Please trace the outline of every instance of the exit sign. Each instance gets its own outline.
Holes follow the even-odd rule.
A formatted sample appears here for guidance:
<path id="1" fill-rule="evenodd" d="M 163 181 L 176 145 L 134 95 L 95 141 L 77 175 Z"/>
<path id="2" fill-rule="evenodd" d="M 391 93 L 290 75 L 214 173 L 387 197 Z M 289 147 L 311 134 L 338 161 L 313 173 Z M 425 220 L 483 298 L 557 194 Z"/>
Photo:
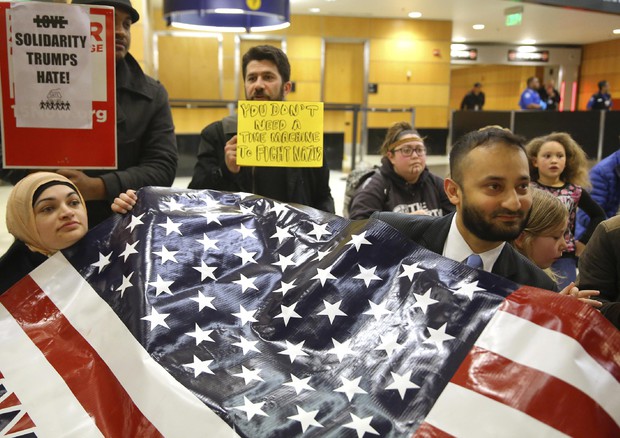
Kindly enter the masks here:
<path id="1" fill-rule="evenodd" d="M 521 25 L 523 16 L 523 6 L 518 6 L 505 9 L 504 13 L 505 15 L 505 26 L 512 26 Z"/>
<path id="2" fill-rule="evenodd" d="M 505 25 L 508 26 L 514 26 L 521 25 L 522 21 L 522 13 L 517 13 L 515 14 L 506 15 L 505 18 Z"/>

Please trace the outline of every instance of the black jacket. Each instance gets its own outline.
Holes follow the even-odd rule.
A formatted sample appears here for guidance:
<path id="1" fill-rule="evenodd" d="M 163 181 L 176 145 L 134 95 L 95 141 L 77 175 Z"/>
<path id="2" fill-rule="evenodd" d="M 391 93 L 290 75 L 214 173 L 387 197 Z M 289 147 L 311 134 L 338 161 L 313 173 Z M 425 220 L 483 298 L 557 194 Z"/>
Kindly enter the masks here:
<path id="1" fill-rule="evenodd" d="M 96 201 L 87 201 L 86 205 L 88 210 L 89 226 L 92 227 L 111 215 L 110 203 L 119 194 L 129 189 L 137 189 L 147 186 L 171 186 L 175 178 L 177 166 L 177 146 L 167 92 L 159 82 L 144 74 L 138 63 L 131 55 L 127 54 L 123 61 L 117 62 L 116 73 L 117 148 L 118 170 L 84 170 L 88 176 L 102 178 L 106 187 L 108 200 Z M 27 174 L 29 170 L 0 170 L 0 177 L 14 184 Z"/>
<path id="2" fill-rule="evenodd" d="M 237 126 L 237 116 L 233 115 L 213 123 L 202 130 L 197 159 L 192 179 L 189 185 L 189 189 L 209 189 L 234 192 L 246 192 L 264 196 L 266 195 L 256 190 L 255 167 L 242 167 L 238 174 L 232 174 L 228 169 L 225 162 L 224 151 L 225 144 L 236 134 Z M 267 175 L 271 172 L 285 172 L 286 184 L 280 187 L 280 193 L 272 197 L 279 201 L 303 204 L 333 214 L 335 210 L 334 203 L 329 185 L 329 170 L 324 160 L 322 168 L 291 168 L 279 169 L 266 167 L 260 169 L 262 175 Z"/>
<path id="3" fill-rule="evenodd" d="M 408 183 L 394 171 L 393 167 L 388 158 L 384 157 L 380 170 L 363 182 L 356 192 L 351 202 L 350 219 L 362 219 L 369 218 L 375 211 L 392 211 L 406 213 L 422 210 L 427 210 L 432 216 L 441 216 L 453 212 L 455 208 L 448 199 L 443 186 L 443 178 L 433 174 L 426 167 L 421 174 L 417 182 L 413 184 Z"/>
<path id="4" fill-rule="evenodd" d="M 441 217 L 414 215 L 388 212 L 374 213 L 372 217 L 386 222 L 420 245 L 440 255 L 443 253 L 443 248 L 449 232 L 452 220 L 453 214 Z M 519 284 L 532 286 L 548 290 L 557 291 L 558 287 L 552 279 L 539 268 L 513 248 L 510 244 L 506 244 L 502 250 L 492 269 L 493 273 Z"/>
<path id="5" fill-rule="evenodd" d="M 39 253 L 31 251 L 23 242 L 16 240 L 9 248 L 5 254 L 0 257 L 0 295 L 7 291 L 13 285 L 45 261 L 47 257 Z"/>

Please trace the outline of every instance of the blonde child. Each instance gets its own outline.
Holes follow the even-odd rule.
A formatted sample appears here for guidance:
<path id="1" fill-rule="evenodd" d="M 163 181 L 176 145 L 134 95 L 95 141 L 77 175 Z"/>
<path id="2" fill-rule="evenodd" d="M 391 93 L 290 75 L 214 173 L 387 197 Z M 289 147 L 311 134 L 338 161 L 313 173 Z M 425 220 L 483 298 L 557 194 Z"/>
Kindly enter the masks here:
<path id="1" fill-rule="evenodd" d="M 553 263 L 561 257 L 563 252 L 566 248 L 566 243 L 564 239 L 564 233 L 567 226 L 568 212 L 560 200 L 548 192 L 532 187 L 532 204 L 525 228 L 516 239 L 510 242 L 515 248 L 547 273 L 554 281 L 558 282 L 558 277 L 550 268 Z M 597 308 L 601 307 L 601 303 L 590 297 L 600 295 L 598 290 L 580 290 L 571 283 L 565 287 L 561 290 L 560 294 L 574 297 L 585 303 Z"/>
<path id="2" fill-rule="evenodd" d="M 576 213 L 578 208 L 582 209 L 591 219 L 590 224 L 581 239 L 582 244 L 586 244 L 597 224 L 606 218 L 605 213 L 583 188 L 589 185 L 586 154 L 569 134 L 561 132 L 551 134 L 533 139 L 525 148 L 530 162 L 530 170 L 532 181 L 532 186 L 549 192 L 558 198 L 568 210 L 568 224 L 564 233 L 566 248 L 561 257 L 552 264 L 552 270 L 558 275 L 558 282 L 561 289 L 575 281 L 577 260 L 578 244 L 574 238 Z"/>

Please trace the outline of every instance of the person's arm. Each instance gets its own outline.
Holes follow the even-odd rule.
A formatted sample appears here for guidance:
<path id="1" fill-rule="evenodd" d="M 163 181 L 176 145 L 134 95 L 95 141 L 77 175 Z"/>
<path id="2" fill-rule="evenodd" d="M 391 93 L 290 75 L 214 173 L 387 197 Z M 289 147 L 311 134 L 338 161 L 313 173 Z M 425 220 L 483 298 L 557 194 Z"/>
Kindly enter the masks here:
<path id="1" fill-rule="evenodd" d="M 583 190 L 579 200 L 578 207 L 586 213 L 590 217 L 590 221 L 586 229 L 580 239 L 580 243 L 587 244 L 598 224 L 606 219 L 605 211 L 593 200 L 587 191 Z"/>
<path id="2" fill-rule="evenodd" d="M 331 189 L 329 184 L 330 172 L 327 162 L 324 155 L 324 161 L 322 167 L 320 168 L 313 169 L 313 174 L 312 197 L 313 207 L 326 212 L 335 213 L 335 203 L 331 193 Z"/>
<path id="3" fill-rule="evenodd" d="M 618 245 L 618 241 L 614 242 L 608 234 L 604 222 L 596 228 L 578 261 L 578 269 L 577 286 L 582 289 L 600 290 L 600 296 L 597 298 L 604 302 L 617 301 L 620 297 L 617 296 L 617 285 L 620 280 L 616 267 L 616 258 L 613 249 L 613 245 Z"/>
<path id="4" fill-rule="evenodd" d="M 222 122 L 218 121 L 207 126 L 201 133 L 197 156 L 197 161 L 194 168 L 192 179 L 189 185 L 189 189 L 208 189 L 237 192 L 240 191 L 246 191 L 250 192 L 252 189 L 245 184 L 243 178 L 245 174 L 242 168 L 237 174 L 231 173 L 226 164 L 226 144 L 237 140 L 233 138 L 227 139 L 224 133 Z"/>
<path id="5" fill-rule="evenodd" d="M 466 109 L 466 107 L 467 93 L 463 98 L 460 106 L 460 110 L 462 110 Z"/>
<path id="6" fill-rule="evenodd" d="M 587 109 L 590 110 L 593 108 L 593 105 L 595 101 L 596 97 L 596 95 L 592 95 L 590 99 L 588 100 L 587 105 Z"/>
<path id="7" fill-rule="evenodd" d="M 485 96 L 484 92 L 480 92 L 481 99 L 480 106 L 480 110 L 482 110 L 485 104 Z"/>
<path id="8" fill-rule="evenodd" d="M 386 200 L 385 187 L 382 175 L 378 171 L 367 180 L 363 182 L 357 190 L 351 202 L 349 219 L 367 219 L 375 212 L 380 211 L 384 211 L 386 207 Z"/>
<path id="9" fill-rule="evenodd" d="M 142 136 L 136 143 L 138 164 L 119 170 L 99 175 L 106 185 L 107 198 L 111 201 L 119 194 L 130 189 L 136 189 L 147 186 L 171 186 L 176 175 L 178 157 L 176 139 L 167 92 L 161 84 L 157 84 L 155 96 L 148 106 L 148 112 L 141 116 L 147 118 L 146 127 Z"/>

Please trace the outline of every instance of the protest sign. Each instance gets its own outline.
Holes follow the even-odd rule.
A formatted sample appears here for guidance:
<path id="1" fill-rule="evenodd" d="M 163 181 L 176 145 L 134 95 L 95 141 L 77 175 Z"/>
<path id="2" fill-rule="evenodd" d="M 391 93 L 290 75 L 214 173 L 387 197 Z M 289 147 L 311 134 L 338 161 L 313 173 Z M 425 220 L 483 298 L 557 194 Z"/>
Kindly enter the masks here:
<path id="1" fill-rule="evenodd" d="M 323 102 L 272 102 L 240 101 L 238 112 L 237 154 L 237 164 L 244 166 L 295 167 L 321 167 L 323 163 Z"/>
<path id="2" fill-rule="evenodd" d="M 28 2 L 0 4 L 0 71 L 2 106 L 2 126 L 3 168 L 116 168 L 116 133 L 114 59 L 114 8 Z"/>

